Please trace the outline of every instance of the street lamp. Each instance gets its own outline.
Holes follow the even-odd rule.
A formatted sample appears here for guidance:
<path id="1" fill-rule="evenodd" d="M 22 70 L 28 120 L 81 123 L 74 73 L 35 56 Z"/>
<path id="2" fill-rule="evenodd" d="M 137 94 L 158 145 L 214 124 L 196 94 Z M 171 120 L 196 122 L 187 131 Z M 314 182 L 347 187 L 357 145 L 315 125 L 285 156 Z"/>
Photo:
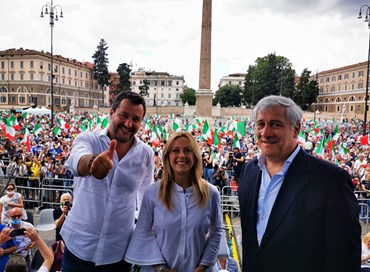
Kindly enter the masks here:
<path id="1" fill-rule="evenodd" d="M 51 32 L 51 127 L 53 127 L 54 111 L 54 105 L 53 94 L 54 86 L 53 82 L 54 78 L 53 55 L 53 33 L 54 21 L 58 21 L 60 19 L 58 18 L 63 18 L 63 14 L 62 7 L 59 5 L 53 5 L 53 0 L 51 0 L 50 4 L 49 2 L 42 6 L 41 10 L 41 14 L 40 17 L 44 18 L 44 14 L 46 15 L 50 14 L 50 21 L 49 21 Z"/>
<path id="2" fill-rule="evenodd" d="M 369 38 L 368 57 L 367 68 L 366 85 L 365 104 L 364 114 L 364 118 L 363 135 L 366 135 L 367 115 L 368 109 L 368 101 L 369 97 L 368 96 L 369 78 L 369 74 L 370 56 L 370 32 L 369 34 Z M 364 22 L 368 23 L 368 27 L 370 30 L 370 6 L 365 4 L 363 5 L 362 5 L 359 12 L 358 19 L 362 19 L 362 11 L 364 8 L 366 14 L 365 17 Z"/>

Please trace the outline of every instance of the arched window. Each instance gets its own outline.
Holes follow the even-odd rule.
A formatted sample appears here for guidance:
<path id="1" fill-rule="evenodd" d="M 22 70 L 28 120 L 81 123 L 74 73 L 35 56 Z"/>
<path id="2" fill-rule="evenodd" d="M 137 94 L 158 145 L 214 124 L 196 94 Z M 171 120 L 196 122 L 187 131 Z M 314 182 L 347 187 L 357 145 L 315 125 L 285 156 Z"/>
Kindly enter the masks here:
<path id="1" fill-rule="evenodd" d="M 27 87 L 21 86 L 17 89 L 18 94 L 19 93 L 27 93 L 28 92 L 26 88 Z"/>
<path id="2" fill-rule="evenodd" d="M 8 91 L 6 87 L 2 86 L 0 88 L 0 93 L 8 93 Z"/>

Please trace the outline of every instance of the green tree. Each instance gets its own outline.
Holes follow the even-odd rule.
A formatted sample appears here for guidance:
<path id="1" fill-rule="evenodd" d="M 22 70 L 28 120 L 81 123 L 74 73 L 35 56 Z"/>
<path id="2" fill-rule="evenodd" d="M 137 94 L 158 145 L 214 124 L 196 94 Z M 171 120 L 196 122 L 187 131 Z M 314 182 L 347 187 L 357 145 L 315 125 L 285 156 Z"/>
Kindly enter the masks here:
<path id="1" fill-rule="evenodd" d="M 94 61 L 93 74 L 95 79 L 102 90 L 102 106 L 104 103 L 104 86 L 108 86 L 109 84 L 110 76 L 108 70 L 108 62 L 109 64 L 107 51 L 108 47 L 106 41 L 103 39 L 101 39 L 98 46 L 97 45 L 97 50 L 92 57 Z"/>
<path id="2" fill-rule="evenodd" d="M 213 105 L 215 105 L 220 102 L 221 107 L 235 106 L 237 107 L 241 106 L 241 100 L 242 92 L 243 90 L 238 86 L 240 85 L 225 85 L 220 88 L 216 91 L 215 96 L 213 100 Z"/>
<path id="3" fill-rule="evenodd" d="M 310 105 L 316 101 L 316 99 L 318 92 L 318 84 L 316 80 L 312 80 L 311 77 L 311 71 L 309 71 L 306 67 L 302 72 L 299 83 L 297 85 L 294 93 L 293 100 L 304 110 L 308 110 Z"/>
<path id="4" fill-rule="evenodd" d="M 245 103 L 253 106 L 262 98 L 269 95 L 282 95 L 288 97 L 292 97 L 294 92 L 294 87 L 295 71 L 292 67 L 292 65 L 288 59 L 282 56 L 279 56 L 273 53 L 261 58 L 257 58 L 254 65 L 250 65 L 247 72 L 243 95 Z"/>
<path id="5" fill-rule="evenodd" d="M 149 82 L 148 80 L 144 80 L 143 83 L 143 85 L 139 86 L 140 94 L 142 96 L 147 96 L 150 94 L 148 93 L 149 87 Z"/>
<path id="6" fill-rule="evenodd" d="M 192 88 L 184 88 L 183 93 L 180 94 L 180 98 L 182 99 L 182 103 L 185 104 L 186 102 L 190 105 L 195 105 L 196 99 L 196 95 L 195 97 L 196 90 Z"/>
<path id="7" fill-rule="evenodd" d="M 131 71 L 132 71 L 130 67 L 131 66 L 126 63 L 121 63 L 116 70 L 119 75 L 119 81 L 118 85 L 116 89 L 118 93 L 122 91 L 131 91 L 131 83 L 130 79 Z"/>

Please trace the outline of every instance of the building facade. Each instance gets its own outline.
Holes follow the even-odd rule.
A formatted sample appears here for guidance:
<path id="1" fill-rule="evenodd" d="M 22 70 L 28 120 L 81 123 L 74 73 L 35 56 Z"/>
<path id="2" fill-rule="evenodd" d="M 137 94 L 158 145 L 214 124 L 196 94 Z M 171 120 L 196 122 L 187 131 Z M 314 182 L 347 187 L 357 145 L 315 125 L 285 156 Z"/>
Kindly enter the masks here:
<path id="1" fill-rule="evenodd" d="M 241 88 L 244 88 L 246 74 L 240 73 L 235 73 L 227 76 L 223 76 L 220 81 L 218 87 L 220 88 L 227 85 L 237 85 Z"/>
<path id="2" fill-rule="evenodd" d="M 167 106 L 175 106 L 182 107 L 183 105 L 180 96 L 183 92 L 185 85 L 185 81 L 183 76 L 179 76 L 171 75 L 166 72 L 160 72 L 139 70 L 131 74 L 131 90 L 137 93 L 140 93 L 140 86 L 142 86 L 146 83 L 148 86 L 148 94 L 145 98 L 146 104 L 148 106 L 158 106 L 162 107 Z"/>
<path id="3" fill-rule="evenodd" d="M 49 107 L 54 103 L 54 111 L 61 111 L 68 110 L 73 103 L 75 109 L 82 109 L 97 107 L 102 104 L 103 91 L 93 78 L 93 63 L 81 62 L 74 59 L 69 59 L 58 55 L 54 55 L 53 60 L 54 77 L 53 86 L 53 102 L 51 99 L 51 54 L 48 52 L 32 50 L 20 48 L 21 49 L 9 49 L 4 51 L 0 51 L 0 109 L 22 109 L 33 105 Z"/>
<path id="4" fill-rule="evenodd" d="M 365 102 L 367 71 L 367 62 L 362 62 L 360 63 L 346 66 L 321 72 L 313 76 L 318 81 L 319 87 L 319 92 L 316 105 L 311 105 L 311 109 L 326 112 L 340 113 L 345 112 L 352 116 L 357 115 L 361 116 L 364 112 L 365 106 Z"/>

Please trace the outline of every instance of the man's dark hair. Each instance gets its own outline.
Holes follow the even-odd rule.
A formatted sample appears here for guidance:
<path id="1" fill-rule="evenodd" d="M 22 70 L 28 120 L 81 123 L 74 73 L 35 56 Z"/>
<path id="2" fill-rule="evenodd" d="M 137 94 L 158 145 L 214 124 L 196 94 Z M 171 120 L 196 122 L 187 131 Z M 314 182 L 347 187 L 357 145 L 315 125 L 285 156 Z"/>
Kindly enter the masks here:
<path id="1" fill-rule="evenodd" d="M 112 109 L 115 113 L 116 110 L 119 106 L 122 100 L 127 99 L 133 104 L 136 105 L 143 105 L 144 111 L 144 117 L 146 113 L 146 106 L 145 101 L 143 97 L 137 93 L 129 91 L 122 91 L 116 96 L 112 104 Z"/>
<path id="2" fill-rule="evenodd" d="M 27 272 L 28 270 L 27 264 L 24 258 L 20 255 L 11 255 L 8 262 L 7 263 L 5 268 L 5 272 Z"/>

